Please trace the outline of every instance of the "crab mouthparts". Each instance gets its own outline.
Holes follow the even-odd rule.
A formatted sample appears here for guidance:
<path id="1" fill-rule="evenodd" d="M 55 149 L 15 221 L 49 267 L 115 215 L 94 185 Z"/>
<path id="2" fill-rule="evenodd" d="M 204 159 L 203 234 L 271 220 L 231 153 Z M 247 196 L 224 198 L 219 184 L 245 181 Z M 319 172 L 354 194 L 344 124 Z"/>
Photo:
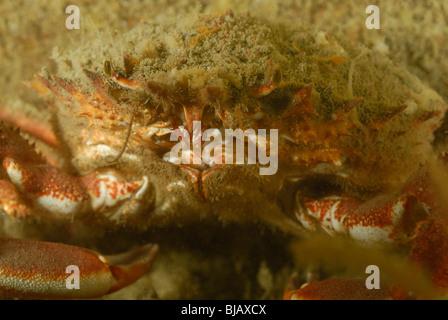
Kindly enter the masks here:
<path id="1" fill-rule="evenodd" d="M 265 129 L 258 129 L 258 132 L 252 129 L 247 129 L 244 131 L 240 129 L 208 129 L 203 132 L 201 132 L 201 121 L 193 121 L 192 137 L 187 129 L 180 127 L 172 131 L 170 137 L 170 141 L 179 141 L 170 150 L 163 155 L 163 160 L 177 165 L 184 164 L 192 166 L 200 170 L 204 170 L 216 165 L 227 164 L 260 164 L 269 166 L 259 168 L 260 175 L 272 175 L 276 173 L 278 169 L 278 129 L 270 129 L 268 138 Z"/>

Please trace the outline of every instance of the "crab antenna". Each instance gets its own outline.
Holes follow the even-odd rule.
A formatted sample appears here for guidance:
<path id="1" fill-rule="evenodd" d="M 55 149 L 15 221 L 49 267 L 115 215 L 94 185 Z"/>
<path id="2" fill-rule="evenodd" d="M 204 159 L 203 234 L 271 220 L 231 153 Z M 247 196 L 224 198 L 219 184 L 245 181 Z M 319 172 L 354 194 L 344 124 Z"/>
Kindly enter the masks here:
<path id="1" fill-rule="evenodd" d="M 105 72 L 107 76 L 111 77 L 112 73 L 112 69 L 111 64 L 109 60 L 106 60 L 104 63 L 104 72 Z"/>
<path id="2" fill-rule="evenodd" d="M 126 149 L 130 136 L 134 119 L 134 114 L 132 114 L 131 117 L 127 132 L 125 140 L 122 148 L 119 153 L 115 158 L 107 160 L 108 163 L 111 164 L 118 162 L 118 161 L 124 153 Z"/>

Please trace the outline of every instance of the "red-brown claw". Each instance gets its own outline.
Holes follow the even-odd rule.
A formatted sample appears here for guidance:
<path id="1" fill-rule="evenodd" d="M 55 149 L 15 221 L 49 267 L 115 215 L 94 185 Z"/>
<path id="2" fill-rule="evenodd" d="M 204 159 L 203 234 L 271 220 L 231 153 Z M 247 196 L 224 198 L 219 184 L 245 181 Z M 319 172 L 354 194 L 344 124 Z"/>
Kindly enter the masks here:
<path id="1" fill-rule="evenodd" d="M 327 280 L 304 284 L 300 289 L 288 294 L 285 298 L 289 296 L 289 300 L 383 300 L 389 297 L 388 289 L 370 290 L 366 288 L 365 280 L 361 279 L 350 279 L 332 278 Z"/>
<path id="2" fill-rule="evenodd" d="M 153 263 L 158 253 L 158 245 L 149 244 L 119 255 L 109 256 L 103 256 L 84 248 L 64 244 L 18 239 L 0 238 L 0 296 L 9 297 L 32 298 L 65 299 L 86 299 L 99 297 L 116 291 L 134 282 L 146 273 Z M 79 267 L 79 287 L 72 288 L 68 283 L 72 281 L 69 266 Z"/>
<path id="3" fill-rule="evenodd" d="M 0 123 L 0 207 L 6 214 L 16 216 L 45 216 L 49 218 L 58 220 L 71 219 L 75 216 L 93 212 L 100 216 L 119 219 L 125 214 L 135 214 L 147 208 L 148 202 L 148 195 L 151 191 L 151 185 L 147 176 L 143 176 L 139 179 L 126 179 L 115 169 L 96 171 L 87 176 L 75 176 L 46 163 L 27 142 L 15 131 L 8 126 Z"/>

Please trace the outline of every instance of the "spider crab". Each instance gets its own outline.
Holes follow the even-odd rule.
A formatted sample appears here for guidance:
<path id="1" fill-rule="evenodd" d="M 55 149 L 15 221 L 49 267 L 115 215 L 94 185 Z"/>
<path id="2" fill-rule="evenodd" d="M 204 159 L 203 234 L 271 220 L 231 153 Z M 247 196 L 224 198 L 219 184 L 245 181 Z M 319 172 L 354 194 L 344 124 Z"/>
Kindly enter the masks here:
<path id="1" fill-rule="evenodd" d="M 97 55 L 67 65 L 67 57 L 59 59 L 61 69 L 71 69 L 72 78 L 44 73 L 28 84 L 44 98 L 51 121 L 31 119 L 18 110 L 2 109 L 0 139 L 0 202 L 4 213 L 17 219 L 84 220 L 91 224 L 111 227 L 122 226 L 139 229 L 198 220 L 205 214 L 231 221 L 259 221 L 299 237 L 310 230 L 344 235 L 368 245 L 403 246 L 409 249 L 409 263 L 422 265 L 440 288 L 446 287 L 447 233 L 443 203 L 428 168 L 441 161 L 433 148 L 433 132 L 440 126 L 446 107 L 440 97 L 416 78 L 378 53 L 347 45 L 341 39 L 306 27 L 291 29 L 229 11 L 222 15 L 198 19 L 181 26 L 169 23 L 157 34 L 153 26 L 143 24 L 138 30 L 123 37 L 132 46 L 120 58 Z M 118 289 L 134 281 L 148 270 L 157 253 L 158 245 L 147 245 L 117 257 L 105 257 L 81 248 L 54 243 L 2 238 L 0 242 L 0 293 L 26 297 L 95 297 Z M 217 162 L 215 157 L 177 164 L 170 153 L 175 143 L 170 137 L 173 130 L 181 128 L 192 135 L 194 121 L 201 121 L 202 131 L 211 128 L 222 133 L 226 129 L 275 129 L 279 132 L 276 150 L 271 143 L 263 144 L 272 156 L 278 156 L 278 170 L 272 175 L 259 175 L 261 163 L 238 165 Z M 344 297 L 344 292 L 360 287 L 358 282 L 332 279 L 313 283 L 297 291 L 290 290 L 284 295 L 288 298 Z M 80 266 L 81 290 L 64 290 L 65 268 L 72 264 Z M 251 131 L 242 140 L 243 147 L 254 141 L 259 148 L 261 137 Z M 32 136 L 39 138 L 48 147 L 38 151 L 25 138 Z M 182 149 L 181 160 L 193 159 L 198 154 Z M 89 55 L 85 46 L 77 55 Z M 400 297 L 396 288 L 390 296 Z M 210 142 L 202 140 L 201 149 Z"/>

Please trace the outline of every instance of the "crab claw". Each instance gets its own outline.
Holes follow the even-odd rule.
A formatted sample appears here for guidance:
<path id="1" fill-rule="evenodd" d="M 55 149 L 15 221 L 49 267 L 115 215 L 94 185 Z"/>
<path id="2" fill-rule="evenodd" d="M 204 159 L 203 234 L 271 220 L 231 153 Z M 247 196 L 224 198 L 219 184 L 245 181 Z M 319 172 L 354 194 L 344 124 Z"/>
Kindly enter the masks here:
<path id="1" fill-rule="evenodd" d="M 134 282 L 147 272 L 153 263 L 158 253 L 158 245 L 148 244 L 125 253 L 112 256 L 103 256 L 84 248 L 64 244 L 18 239 L 0 238 L 0 296 L 27 298 L 72 299 L 86 299 L 99 297 L 116 291 Z M 76 278 L 71 275 L 79 275 L 79 285 L 74 286 L 72 282 L 76 282 Z"/>
<path id="2" fill-rule="evenodd" d="M 347 235 L 367 245 L 374 245 L 387 246 L 402 243 L 408 243 L 415 234 L 415 229 L 418 223 L 425 220 L 437 202 L 436 193 L 430 185 L 428 173 L 418 173 L 403 188 L 400 195 L 378 195 L 366 202 L 349 196 L 339 195 L 330 195 L 316 199 L 304 197 L 297 191 L 296 196 L 296 205 L 295 214 L 297 218 L 305 228 L 311 230 L 322 229 L 331 235 L 340 234 Z"/>
<path id="3" fill-rule="evenodd" d="M 291 289 L 292 283 L 288 283 L 284 296 L 285 300 L 383 300 L 389 297 L 388 289 L 368 290 L 365 285 L 365 281 L 362 279 L 352 279 L 332 278 L 322 281 L 303 284 L 298 290 L 292 291 Z M 290 282 L 295 280 L 295 274 L 290 278 Z"/>
<path id="4" fill-rule="evenodd" d="M 416 235 L 414 240 L 412 249 L 408 257 L 411 262 L 423 268 L 430 273 L 433 282 L 437 285 L 441 295 L 446 295 L 448 291 L 448 223 L 445 212 L 442 214 L 435 214 L 428 219 L 419 223 L 417 227 Z"/>
<path id="5" fill-rule="evenodd" d="M 128 179 L 113 169 L 95 171 L 87 176 L 75 176 L 49 164 L 41 158 L 28 142 L 9 126 L 3 125 L 0 121 L 0 209 L 10 216 L 45 216 L 50 219 L 59 220 L 71 219 L 75 216 L 93 212 L 109 220 L 119 220 L 128 214 L 137 214 L 148 207 L 148 195 L 151 191 L 151 184 L 147 176 L 143 176 L 139 179 Z"/>
<path id="6" fill-rule="evenodd" d="M 304 197 L 296 202 L 301 203 L 296 210 L 296 216 L 303 226 L 311 230 L 321 228 L 331 235 L 338 234 L 348 235 L 352 238 L 369 245 L 390 245 L 402 241 L 406 241 L 409 221 L 409 216 L 415 204 L 415 199 L 411 196 L 405 195 L 398 197 L 378 196 L 366 203 L 350 197 L 338 196 L 334 195 L 318 199 L 309 199 Z"/>

